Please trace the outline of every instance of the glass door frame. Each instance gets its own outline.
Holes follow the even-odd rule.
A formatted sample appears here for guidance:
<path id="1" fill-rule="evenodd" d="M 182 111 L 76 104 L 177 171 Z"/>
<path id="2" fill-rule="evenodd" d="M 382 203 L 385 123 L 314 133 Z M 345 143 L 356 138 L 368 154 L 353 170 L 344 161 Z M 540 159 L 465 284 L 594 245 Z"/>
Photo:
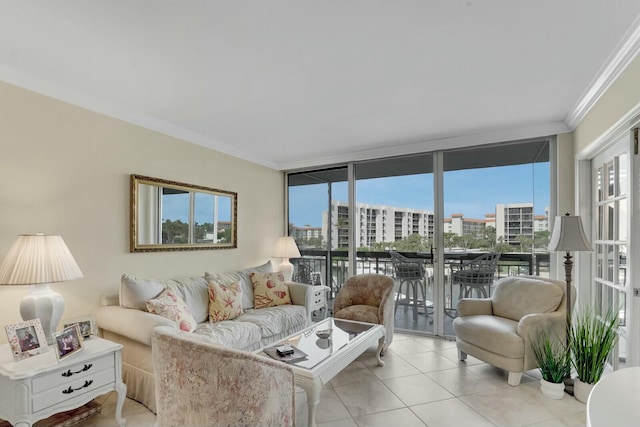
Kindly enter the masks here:
<path id="1" fill-rule="evenodd" d="M 444 226 L 444 191 L 445 157 L 448 150 L 435 150 L 428 153 L 432 156 L 434 225 L 433 256 L 434 283 L 433 290 L 434 309 L 433 318 L 433 332 L 424 331 L 425 334 L 434 334 L 438 336 L 452 338 L 450 335 L 445 335 L 445 319 L 446 315 L 445 298 L 446 289 Z M 356 169 L 361 161 L 348 162 L 321 167 L 317 170 L 347 168 L 347 180 L 349 213 L 348 233 L 350 244 L 348 250 L 348 275 L 355 274 L 357 262 L 356 231 L 355 224 L 358 213 L 356 209 Z M 549 215 L 555 215 L 553 199 L 554 189 L 557 180 L 555 175 L 551 173 L 555 168 L 556 157 L 555 152 L 556 148 L 555 137 L 535 138 L 539 141 L 545 141 L 549 142 L 550 182 L 550 208 Z M 331 280 L 331 230 L 328 230 L 327 257 L 327 280 Z M 288 174 L 304 173 L 304 170 L 293 170 L 285 173 L 284 185 L 286 194 L 288 195 Z M 329 218 L 331 218 L 331 184 L 329 184 L 329 196 L 328 205 Z M 285 223 L 288 230 L 289 222 L 288 198 L 285 216 Z M 552 263 L 550 275 L 554 274 L 554 267 Z M 498 144 L 488 144 L 495 148 Z M 393 157 L 406 157 L 407 154 Z M 457 150 L 464 147 L 458 147 L 451 150 Z M 481 144 L 475 148 L 482 149 Z M 417 156 L 426 153 L 416 153 Z M 517 144 L 521 141 L 512 141 Z M 313 172 L 314 168 L 307 171 Z"/>

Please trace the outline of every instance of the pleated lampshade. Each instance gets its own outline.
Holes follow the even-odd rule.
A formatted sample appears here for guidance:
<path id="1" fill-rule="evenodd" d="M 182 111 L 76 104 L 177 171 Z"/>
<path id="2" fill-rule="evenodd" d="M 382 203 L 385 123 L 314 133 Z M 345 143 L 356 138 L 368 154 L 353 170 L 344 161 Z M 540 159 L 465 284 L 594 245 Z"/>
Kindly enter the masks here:
<path id="1" fill-rule="evenodd" d="M 21 301 L 20 312 L 23 320 L 39 319 L 49 342 L 51 342 L 51 335 L 55 332 L 64 310 L 64 300 L 62 295 L 51 289 L 50 284 L 82 278 L 83 275 L 74 258 L 61 237 L 54 235 L 34 234 L 36 235 L 19 235 L 0 267 L 0 285 L 31 285 L 31 292 Z"/>

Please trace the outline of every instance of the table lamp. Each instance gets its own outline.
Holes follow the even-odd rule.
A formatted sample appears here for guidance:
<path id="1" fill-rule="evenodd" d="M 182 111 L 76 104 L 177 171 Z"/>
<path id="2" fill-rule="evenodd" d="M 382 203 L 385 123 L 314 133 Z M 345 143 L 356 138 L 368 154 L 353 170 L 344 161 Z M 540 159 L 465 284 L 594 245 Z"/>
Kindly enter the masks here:
<path id="1" fill-rule="evenodd" d="M 0 267 L 0 285 L 32 285 L 30 292 L 22 301 L 20 305 L 20 313 L 24 321 L 39 318 L 49 343 L 64 311 L 64 299 L 60 294 L 51 289 L 50 284 L 82 278 L 83 275 L 72 255 L 60 236 L 39 234 L 33 235 L 19 235 Z"/>
<path id="2" fill-rule="evenodd" d="M 283 260 L 277 269 L 283 273 L 286 281 L 291 281 L 293 274 L 293 265 L 290 263 L 289 258 L 297 258 L 302 257 L 294 240 L 291 236 L 284 236 L 278 238 L 273 250 L 272 256 L 276 258 L 282 258 Z"/>
<path id="3" fill-rule="evenodd" d="M 572 269 L 573 263 L 571 255 L 571 251 L 591 251 L 593 250 L 587 238 L 582 225 L 580 216 L 571 216 L 567 212 L 565 216 L 556 216 L 553 229 L 548 247 L 549 251 L 553 252 L 564 251 L 566 252 L 564 259 L 567 301 L 566 316 L 567 326 L 571 326 L 571 309 L 572 305 L 571 296 Z"/>

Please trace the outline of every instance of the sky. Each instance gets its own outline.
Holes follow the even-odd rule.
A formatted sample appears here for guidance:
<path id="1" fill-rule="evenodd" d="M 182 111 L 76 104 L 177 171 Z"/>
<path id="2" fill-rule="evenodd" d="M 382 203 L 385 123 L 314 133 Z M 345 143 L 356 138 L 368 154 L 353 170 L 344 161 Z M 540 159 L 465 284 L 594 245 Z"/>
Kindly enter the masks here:
<path id="1" fill-rule="evenodd" d="M 550 183 L 549 178 L 549 163 L 530 164 L 445 172 L 444 178 L 444 192 L 445 196 L 444 211 L 445 218 L 458 213 L 469 219 L 484 219 L 486 214 L 495 212 L 495 204 L 534 203 L 534 214 L 543 216 L 550 203 L 549 198 Z M 421 174 L 395 177 L 360 180 L 356 182 L 356 202 L 433 211 L 433 174 Z M 289 187 L 289 221 L 299 227 L 307 225 L 314 227 L 322 227 L 322 212 L 327 210 L 328 189 L 326 184 Z M 332 196 L 334 200 L 348 202 L 347 182 L 333 183 Z"/>
<path id="2" fill-rule="evenodd" d="M 168 219 L 174 221 L 179 219 L 183 222 L 188 222 L 189 208 L 189 193 L 183 193 L 179 194 L 163 195 L 162 207 L 163 211 L 163 220 Z M 198 224 L 213 223 L 214 196 L 206 193 L 196 193 L 195 204 L 195 222 Z M 231 213 L 231 198 L 227 196 L 219 196 L 218 201 L 219 221 L 230 221 Z"/>

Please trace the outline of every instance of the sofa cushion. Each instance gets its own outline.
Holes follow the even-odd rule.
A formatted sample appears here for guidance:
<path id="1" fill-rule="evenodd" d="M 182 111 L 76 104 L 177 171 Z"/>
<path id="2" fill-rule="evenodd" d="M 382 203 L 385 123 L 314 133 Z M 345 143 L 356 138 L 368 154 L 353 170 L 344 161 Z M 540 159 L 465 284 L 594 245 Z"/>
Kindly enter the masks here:
<path id="1" fill-rule="evenodd" d="M 272 272 L 273 268 L 270 260 L 267 263 L 257 266 L 238 271 L 225 273 L 217 273 L 205 272 L 205 278 L 208 282 L 212 280 L 222 285 L 228 285 L 237 281 L 241 281 L 243 296 L 242 305 L 243 309 L 254 308 L 254 300 L 253 287 L 250 278 L 250 273 L 255 272 Z"/>
<path id="2" fill-rule="evenodd" d="M 146 310 L 146 301 L 156 297 L 165 289 L 166 285 L 162 280 L 146 279 L 140 279 L 124 273 L 121 277 L 121 283 L 119 297 L 119 302 L 122 307 L 141 310 Z"/>
<path id="3" fill-rule="evenodd" d="M 213 343 L 223 346 L 246 351 L 253 351 L 261 348 L 261 332 L 259 327 L 255 324 L 247 322 L 239 322 L 235 320 L 213 323 L 206 322 L 199 325 L 193 333 Z"/>
<path id="4" fill-rule="evenodd" d="M 179 329 L 187 332 L 191 332 L 196 328 L 197 324 L 191 312 L 183 300 L 179 297 L 175 291 L 168 289 L 163 291 L 160 295 L 153 299 L 148 300 L 146 303 L 147 310 L 151 313 L 157 314 L 161 316 L 169 319 L 175 322 Z"/>
<path id="5" fill-rule="evenodd" d="M 370 305 L 352 305 L 341 309 L 334 314 L 334 317 L 339 319 L 352 320 L 376 324 L 381 324 L 378 315 L 379 307 L 375 307 Z"/>
<path id="6" fill-rule="evenodd" d="M 216 322 L 234 319 L 243 313 L 242 302 L 242 288 L 239 281 L 227 286 L 220 285 L 213 281 L 209 281 L 209 318 L 210 322 Z"/>
<path id="7" fill-rule="evenodd" d="M 259 309 L 287 304 L 291 304 L 291 300 L 288 288 L 285 282 L 284 276 L 282 272 L 263 273 L 258 272 L 254 272 L 250 274 L 254 295 L 254 308 Z"/>
<path id="8" fill-rule="evenodd" d="M 187 304 L 198 324 L 208 319 L 208 284 L 204 277 L 199 276 L 170 279 L 147 279 L 135 277 L 127 274 L 123 274 L 121 279 L 120 298 L 120 305 L 127 308 L 132 308 L 140 310 L 146 310 L 146 301 L 159 295 L 163 290 L 168 288 L 174 290 L 182 299 Z"/>
<path id="9" fill-rule="evenodd" d="M 499 280 L 497 284 L 491 299 L 492 299 L 493 314 L 499 316 L 518 321 L 526 315 L 534 313 L 547 313 L 556 311 L 561 302 L 564 295 L 563 289 L 556 284 L 541 280 L 537 280 L 532 278 L 510 277 Z"/>
<path id="10" fill-rule="evenodd" d="M 256 325 L 260 330 L 261 336 L 269 341 L 274 337 L 282 337 L 300 330 L 307 326 L 307 314 L 304 306 L 292 305 L 281 305 L 279 306 L 260 309 L 249 309 L 242 315 L 233 320 L 233 322 L 242 323 L 250 323 Z"/>
<path id="11" fill-rule="evenodd" d="M 490 315 L 473 315 L 475 316 L 460 317 L 456 318 L 453 323 L 456 336 L 458 340 L 464 341 L 482 349 L 489 351 L 495 351 L 491 349 L 499 349 L 501 354 L 510 358 L 522 358 L 524 355 L 524 340 L 516 333 L 518 322 L 507 318 Z"/>

